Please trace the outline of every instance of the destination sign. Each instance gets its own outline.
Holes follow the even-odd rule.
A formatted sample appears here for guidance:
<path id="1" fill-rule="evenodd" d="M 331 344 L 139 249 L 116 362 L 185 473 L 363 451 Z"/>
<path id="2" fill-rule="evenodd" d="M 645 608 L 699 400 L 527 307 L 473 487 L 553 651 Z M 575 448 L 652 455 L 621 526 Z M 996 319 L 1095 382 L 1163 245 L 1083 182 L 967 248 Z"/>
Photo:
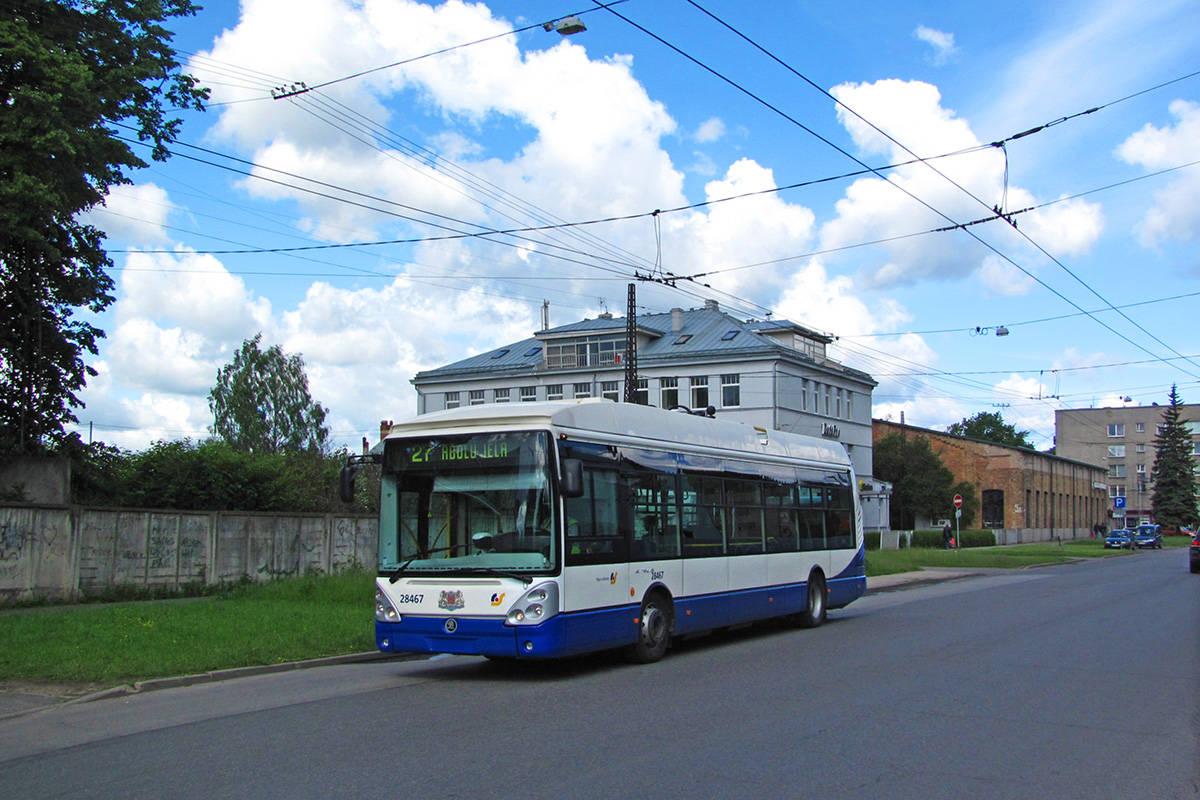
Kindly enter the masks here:
<path id="1" fill-rule="evenodd" d="M 539 433 L 501 433 L 480 435 L 388 440 L 385 446 L 385 462 L 390 469 L 406 471 L 426 469 L 440 470 L 515 465 L 522 461 L 529 463 L 537 449 Z"/>

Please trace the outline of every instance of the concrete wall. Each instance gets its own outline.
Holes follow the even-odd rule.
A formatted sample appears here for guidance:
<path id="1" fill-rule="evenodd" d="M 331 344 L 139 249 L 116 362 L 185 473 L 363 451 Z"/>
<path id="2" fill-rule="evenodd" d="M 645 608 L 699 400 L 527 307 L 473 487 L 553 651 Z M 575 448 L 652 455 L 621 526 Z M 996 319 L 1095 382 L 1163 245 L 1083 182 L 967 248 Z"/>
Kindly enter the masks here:
<path id="1" fill-rule="evenodd" d="M 36 506 L 0 506 L 0 603 L 29 599 L 70 600 L 120 584 L 141 587 L 171 587 L 198 582 L 212 584 L 249 577 L 260 580 L 318 570 L 334 573 L 360 564 L 371 569 L 376 564 L 377 520 L 374 516 L 256 514 L 241 512 L 200 512 Z"/>
<path id="2" fill-rule="evenodd" d="M 63 505 L 68 502 L 71 476 L 71 465 L 69 460 L 64 458 L 27 456 L 15 458 L 0 466 L 0 490 L 11 491 L 20 490 L 21 494 L 15 498 L 29 504 Z"/>

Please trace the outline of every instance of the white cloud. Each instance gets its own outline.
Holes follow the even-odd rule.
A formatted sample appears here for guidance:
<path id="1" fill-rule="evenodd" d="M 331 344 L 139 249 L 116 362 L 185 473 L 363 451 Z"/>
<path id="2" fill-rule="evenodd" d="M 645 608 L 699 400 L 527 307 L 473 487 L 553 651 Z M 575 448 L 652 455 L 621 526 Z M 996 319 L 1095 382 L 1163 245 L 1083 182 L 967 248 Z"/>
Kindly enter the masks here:
<path id="1" fill-rule="evenodd" d="M 707 207 L 707 214 L 671 215 L 663 219 L 664 258 L 666 268 L 675 272 L 706 273 L 703 281 L 723 291 L 760 301 L 773 302 L 779 291 L 787 286 L 793 266 L 788 263 L 764 263 L 805 252 L 812 240 L 815 219 L 812 211 L 805 207 L 788 203 L 772 190 L 776 185 L 772 171 L 748 159 L 741 159 L 730 166 L 723 178 L 706 184 L 706 196 L 711 202 L 748 194 L 755 195 L 728 202 L 715 202 Z M 732 270 L 728 268 L 761 263 L 758 267 Z"/>
<path id="2" fill-rule="evenodd" d="M 921 25 L 915 29 L 914 36 L 932 47 L 931 62 L 939 66 L 946 64 L 958 54 L 958 49 L 955 45 L 954 35 Z"/>
<path id="3" fill-rule="evenodd" d="M 120 184 L 112 187 L 101 205 L 80 216 L 81 221 L 105 231 L 110 242 L 122 242 L 145 246 L 162 244 L 169 240 L 165 227 L 172 205 L 165 190 L 152 183 L 130 185 Z"/>
<path id="4" fill-rule="evenodd" d="M 120 281 L 121 295 L 114 309 L 118 319 L 168 320 L 219 346 L 237 343 L 270 325 L 270 302 L 264 298 L 256 297 L 247 290 L 241 278 L 230 274 L 215 257 L 182 250 L 175 253 L 133 253 L 128 256 Z"/>
<path id="5" fill-rule="evenodd" d="M 162 328 L 147 319 L 132 319 L 122 323 L 110 334 L 106 357 L 114 373 L 120 374 L 122 384 L 128 388 L 146 389 L 155 392 L 178 394 L 206 394 L 214 384 L 219 363 L 209 355 L 211 351 L 203 336 L 178 327 Z"/>
<path id="6" fill-rule="evenodd" d="M 724 122 L 720 118 L 714 117 L 709 119 L 700 125 L 697 130 L 695 136 L 696 141 L 702 143 L 710 143 L 720 140 L 725 134 L 726 130 Z"/>
<path id="7" fill-rule="evenodd" d="M 877 177 L 861 178 L 852 183 L 836 206 L 838 215 L 821 228 L 821 249 L 844 247 L 874 240 L 895 240 L 885 245 L 886 257 L 863 267 L 864 286 L 890 287 L 921 281 L 955 279 L 980 270 L 983 283 L 995 287 L 999 271 L 990 251 L 961 230 L 912 236 L 957 222 L 967 222 L 990 215 L 989 200 L 998 204 L 1005 193 L 1005 166 L 1003 154 L 991 148 L 969 154 L 890 170 L 886 180 Z M 884 80 L 871 84 L 846 84 L 833 88 L 833 94 L 861 117 L 839 107 L 839 118 L 865 155 L 884 154 L 894 163 L 912 160 L 906 148 L 923 157 L 976 148 L 981 144 L 966 122 L 941 105 L 940 91 L 932 85 L 915 81 Z M 1031 214 L 1022 224 L 1048 239 L 1042 245 L 1053 252 L 1076 254 L 1088 251 L 1103 227 L 1099 207 L 1076 200 Z M 1003 221 L 995 221 L 978 231 L 988 242 L 1011 256 L 1030 250 Z M 1036 206 L 1036 199 L 1024 188 L 1007 186 L 1007 210 Z M 1029 284 L 1006 280 L 1008 287 L 1026 290 Z M 879 130 L 862 121 L 870 119 Z"/>
<path id="8" fill-rule="evenodd" d="M 1176 124 L 1161 129 L 1149 124 L 1126 139 L 1117 149 L 1117 155 L 1127 163 L 1140 165 L 1149 170 L 1159 170 L 1178 166 L 1200 160 L 1200 104 L 1177 99 L 1168 108 Z M 1190 241 L 1200 234 L 1200 169 L 1191 166 L 1155 195 L 1155 204 L 1146 214 L 1140 226 L 1140 240 L 1144 246 L 1154 246 L 1166 239 Z"/>

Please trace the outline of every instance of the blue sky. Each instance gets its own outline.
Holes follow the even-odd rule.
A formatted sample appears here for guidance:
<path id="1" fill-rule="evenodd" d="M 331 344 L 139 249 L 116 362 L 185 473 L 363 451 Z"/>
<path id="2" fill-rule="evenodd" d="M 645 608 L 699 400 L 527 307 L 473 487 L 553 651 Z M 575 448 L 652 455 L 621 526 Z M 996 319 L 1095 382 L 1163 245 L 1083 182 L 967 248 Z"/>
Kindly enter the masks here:
<path id="1" fill-rule="evenodd" d="M 709 297 L 740 318 L 783 317 L 835 336 L 834 357 L 877 377 L 873 415 L 938 429 L 981 411 L 998 411 L 1044 449 L 1052 444 L 1054 408 L 1164 402 L 1173 382 L 1187 402 L 1200 402 L 1200 346 L 1193 321 L 1200 279 L 1200 5 L 1193 2 L 924 3 L 629 0 L 606 10 L 591 2 L 420 3 L 409 0 L 246 0 L 214 3 L 173 27 L 188 70 L 213 91 L 208 112 L 185 115 L 176 157 L 137 173 L 88 219 L 108 232 L 118 299 L 98 320 L 107 332 L 79 416 L 83 431 L 122 447 L 141 448 L 158 439 L 204 436 L 211 421 L 206 399 L 218 369 L 254 333 L 306 358 L 312 395 L 328 408 L 335 440 L 352 446 L 388 419 L 415 414 L 411 375 L 530 335 L 547 300 L 554 326 L 624 309 L 633 273 L 687 277 L 675 287 L 639 282 L 638 303 L 644 313 L 699 306 Z M 580 12 L 588 31 L 564 38 L 537 25 Z M 271 90 L 299 83 L 318 88 L 277 100 Z M 981 222 L 1000 209 L 1013 219 Z"/>

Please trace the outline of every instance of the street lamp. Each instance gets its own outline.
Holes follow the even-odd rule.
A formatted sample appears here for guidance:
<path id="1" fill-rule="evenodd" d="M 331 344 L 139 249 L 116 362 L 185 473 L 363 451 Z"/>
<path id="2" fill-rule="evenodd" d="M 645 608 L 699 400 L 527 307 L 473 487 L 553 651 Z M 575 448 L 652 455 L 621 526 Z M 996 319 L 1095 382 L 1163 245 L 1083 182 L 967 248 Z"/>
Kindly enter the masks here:
<path id="1" fill-rule="evenodd" d="M 544 30 L 548 32 L 555 30 L 562 36 L 567 36 L 586 31 L 586 27 L 580 18 L 573 15 L 558 20 L 554 20 L 543 23 Z"/>

